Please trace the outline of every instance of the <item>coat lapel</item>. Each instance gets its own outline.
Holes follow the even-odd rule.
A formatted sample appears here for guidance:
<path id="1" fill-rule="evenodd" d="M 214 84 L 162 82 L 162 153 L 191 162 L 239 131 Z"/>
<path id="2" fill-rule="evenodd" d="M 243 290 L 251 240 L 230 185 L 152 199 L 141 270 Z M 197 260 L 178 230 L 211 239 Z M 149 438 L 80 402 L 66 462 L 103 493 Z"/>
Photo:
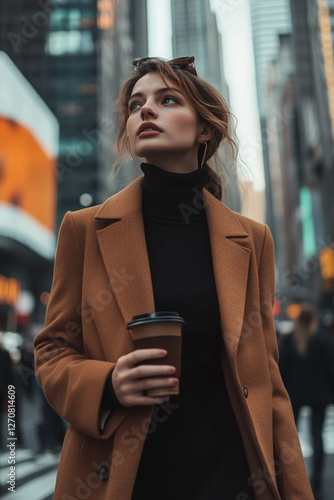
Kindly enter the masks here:
<path id="1" fill-rule="evenodd" d="M 154 311 L 155 307 L 148 255 L 147 250 L 142 212 L 142 203 L 141 176 L 124 189 L 105 202 L 96 214 L 96 219 L 112 219 L 112 223 L 103 229 L 97 231 L 98 242 L 106 271 L 115 294 L 115 298 L 126 323 L 135 315 Z M 236 216 L 224 205 L 205 189 L 203 189 L 203 200 L 209 228 L 214 272 L 221 317 L 222 332 L 230 359 L 235 357 L 243 324 L 250 252 L 248 236 Z"/>
<path id="2" fill-rule="evenodd" d="M 102 219 L 117 219 L 113 223 L 101 230 L 97 230 L 97 237 L 105 268 L 114 292 L 116 300 L 126 323 L 135 315 L 151 312 L 155 310 L 152 284 L 147 250 L 142 212 L 141 176 L 126 188 L 107 200 L 96 214 L 95 218 Z"/>
<path id="3" fill-rule="evenodd" d="M 204 189 L 202 194 L 209 228 L 214 274 L 220 310 L 222 333 L 230 359 L 235 358 L 243 325 L 248 276 L 249 261 L 251 252 L 248 235 L 235 215 L 226 206 Z"/>

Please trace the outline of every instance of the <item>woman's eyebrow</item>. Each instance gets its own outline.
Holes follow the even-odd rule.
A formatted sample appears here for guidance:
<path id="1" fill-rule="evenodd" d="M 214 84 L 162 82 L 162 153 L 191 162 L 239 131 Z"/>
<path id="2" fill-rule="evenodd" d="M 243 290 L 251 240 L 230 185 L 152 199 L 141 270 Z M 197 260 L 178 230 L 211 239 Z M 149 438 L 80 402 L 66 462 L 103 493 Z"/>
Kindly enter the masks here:
<path id="1" fill-rule="evenodd" d="M 153 93 L 156 95 L 163 93 L 167 91 L 175 91 L 181 94 L 182 96 L 182 92 L 178 89 L 174 87 L 165 87 L 158 89 Z M 142 92 L 138 92 L 136 93 L 131 95 L 129 99 L 129 100 L 135 97 L 144 97 L 144 93 Z"/>

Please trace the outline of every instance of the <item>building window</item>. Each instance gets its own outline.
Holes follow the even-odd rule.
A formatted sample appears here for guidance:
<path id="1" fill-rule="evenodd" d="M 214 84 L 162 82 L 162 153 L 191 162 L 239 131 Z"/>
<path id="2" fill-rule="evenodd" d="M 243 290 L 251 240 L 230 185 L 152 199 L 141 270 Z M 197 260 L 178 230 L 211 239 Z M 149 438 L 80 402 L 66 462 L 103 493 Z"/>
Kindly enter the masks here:
<path id="1" fill-rule="evenodd" d="M 86 54 L 94 52 L 94 43 L 91 31 L 70 30 L 72 31 L 57 31 L 49 33 L 47 42 L 46 49 L 48 53 L 55 56 L 64 54 L 68 54 L 81 53 Z"/>
<path id="2" fill-rule="evenodd" d="M 50 19 L 50 25 L 51 29 L 73 30 L 78 29 L 84 28 L 86 26 L 93 26 L 96 24 L 95 13 L 90 9 L 84 8 L 80 10 L 78 9 L 64 9 L 59 8 L 52 15 Z"/>
<path id="3" fill-rule="evenodd" d="M 57 9 L 52 15 L 50 21 L 50 25 L 52 29 L 76 29 L 80 28 L 81 24 L 81 13 L 79 9 Z"/>

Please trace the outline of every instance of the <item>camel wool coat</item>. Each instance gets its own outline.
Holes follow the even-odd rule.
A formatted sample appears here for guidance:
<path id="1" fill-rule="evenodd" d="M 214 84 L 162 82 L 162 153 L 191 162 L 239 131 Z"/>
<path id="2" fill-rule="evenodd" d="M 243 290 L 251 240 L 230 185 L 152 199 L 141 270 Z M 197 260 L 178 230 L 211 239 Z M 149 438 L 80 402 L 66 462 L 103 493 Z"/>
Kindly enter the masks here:
<path id="1" fill-rule="evenodd" d="M 45 327 L 35 338 L 36 375 L 49 403 L 69 424 L 64 441 L 57 477 L 54 500 L 130 500 L 146 434 L 154 431 L 154 425 L 173 411 L 172 405 L 134 407 L 115 410 L 104 427 L 100 407 L 104 388 L 108 375 L 119 357 L 132 351 L 133 344 L 126 326 L 133 316 L 154 311 L 155 307 L 143 222 L 141 176 L 101 205 L 66 213 L 59 232 L 52 288 L 47 309 Z M 274 248 L 271 234 L 266 226 L 232 212 L 204 187 L 200 199 L 194 200 L 194 207 L 205 209 L 209 230 L 214 272 L 221 316 L 221 362 L 230 399 L 241 433 L 251 473 L 248 479 L 254 490 L 256 500 L 313 500 L 289 399 L 281 379 L 278 367 L 278 354 L 272 310 L 274 295 Z M 239 500 L 248 500 L 241 493 Z"/>

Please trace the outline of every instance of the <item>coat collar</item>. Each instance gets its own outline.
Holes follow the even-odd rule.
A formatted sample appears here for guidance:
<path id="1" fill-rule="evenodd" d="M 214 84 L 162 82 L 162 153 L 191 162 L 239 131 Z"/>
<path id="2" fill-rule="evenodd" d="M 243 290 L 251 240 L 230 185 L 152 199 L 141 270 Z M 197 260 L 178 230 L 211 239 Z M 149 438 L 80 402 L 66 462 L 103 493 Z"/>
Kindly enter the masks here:
<path id="1" fill-rule="evenodd" d="M 142 206 L 141 176 L 102 204 L 95 216 L 96 219 L 113 219 L 113 223 L 96 232 L 104 264 L 119 307 L 126 323 L 135 315 L 155 311 L 153 291 L 145 236 Z M 202 202 L 205 210 L 208 223 L 215 279 L 220 310 L 222 331 L 227 349 L 233 359 L 236 353 L 243 323 L 250 254 L 251 252 L 248 235 L 236 215 L 210 193 L 207 189 L 203 188 Z"/>
<path id="2" fill-rule="evenodd" d="M 142 199 L 141 182 L 145 176 L 140 176 L 125 188 L 106 200 L 100 207 L 95 216 L 96 219 L 121 219 L 134 212 L 142 210 Z M 235 214 L 216 198 L 207 190 L 203 188 L 203 201 L 207 217 L 208 217 L 208 209 L 211 213 L 218 209 L 219 214 L 224 217 L 224 223 L 220 225 L 220 233 L 228 237 L 236 237 L 247 238 L 248 235 L 239 221 Z"/>

